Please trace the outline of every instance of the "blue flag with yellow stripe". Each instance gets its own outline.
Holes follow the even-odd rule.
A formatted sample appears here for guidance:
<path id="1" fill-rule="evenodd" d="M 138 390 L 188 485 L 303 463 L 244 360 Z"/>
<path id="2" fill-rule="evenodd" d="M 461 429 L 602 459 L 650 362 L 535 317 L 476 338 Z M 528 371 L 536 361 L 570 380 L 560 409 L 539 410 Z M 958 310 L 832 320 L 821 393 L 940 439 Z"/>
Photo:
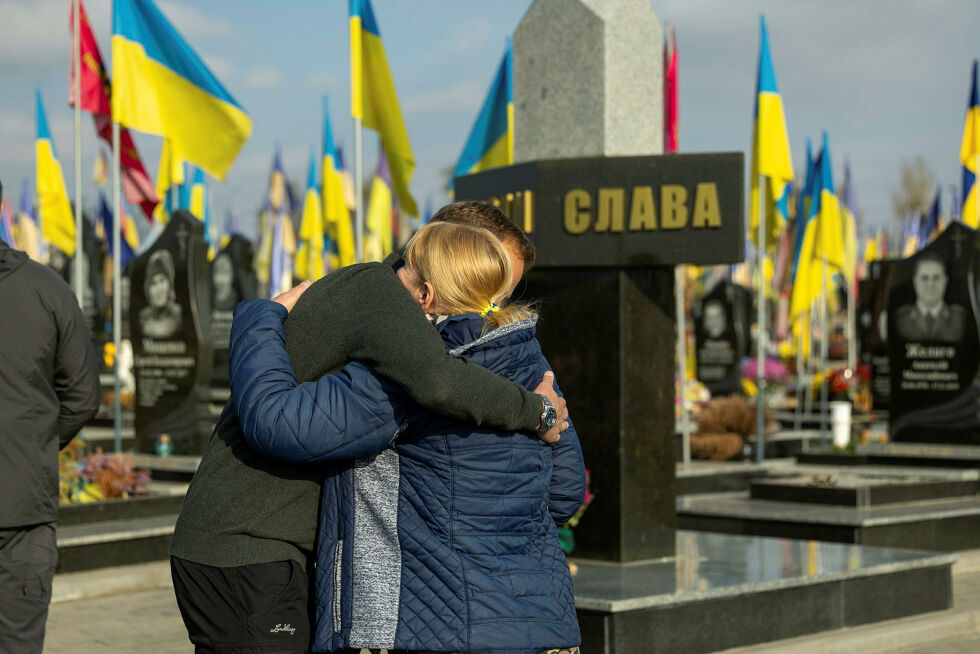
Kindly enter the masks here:
<path id="1" fill-rule="evenodd" d="M 233 98 L 151 0 L 113 0 L 113 70 L 112 116 L 115 121 L 139 131 L 161 136 L 169 140 L 175 158 L 192 162 L 218 179 L 223 179 L 251 132 L 251 120 L 239 103 Z"/>
<path id="2" fill-rule="evenodd" d="M 770 53 L 768 36 L 764 15 L 760 20 L 760 50 L 757 74 L 757 88 L 754 119 L 751 184 L 750 189 L 750 223 L 751 237 L 755 237 L 759 222 L 760 202 L 760 176 L 768 177 L 769 192 L 772 200 L 779 200 L 786 186 L 794 177 L 787 130 L 783 106 Z M 778 232 L 771 227 L 766 236 L 767 244 L 773 243 Z"/>
<path id="3" fill-rule="evenodd" d="M 453 178 L 513 163 L 513 119 L 514 115 L 512 81 L 512 44 L 508 37 L 506 50 L 486 97 L 453 172 Z M 450 180 L 450 189 L 454 181 Z"/>
<path id="4" fill-rule="evenodd" d="M 962 181 L 962 203 L 961 216 L 964 223 L 974 228 L 980 227 L 980 202 L 977 189 L 976 180 L 980 155 L 980 96 L 977 85 L 978 63 L 975 59 L 972 68 L 971 88 L 968 103 L 960 154 L 960 160 L 963 166 Z"/>
<path id="5" fill-rule="evenodd" d="M 391 180 L 401 208 L 410 215 L 418 216 L 417 205 L 408 188 L 415 166 L 414 157 L 398 101 L 397 95 L 370 0 L 349 0 L 350 25 L 352 117 L 362 119 L 363 125 L 377 131 L 391 172 Z"/>

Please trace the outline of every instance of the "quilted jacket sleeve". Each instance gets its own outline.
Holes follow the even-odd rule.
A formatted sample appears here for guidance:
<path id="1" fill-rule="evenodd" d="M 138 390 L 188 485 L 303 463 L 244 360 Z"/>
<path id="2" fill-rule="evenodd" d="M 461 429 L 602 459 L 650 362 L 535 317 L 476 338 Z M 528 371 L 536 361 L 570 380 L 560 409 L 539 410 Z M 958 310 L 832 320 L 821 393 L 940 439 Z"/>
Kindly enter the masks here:
<path id="1" fill-rule="evenodd" d="M 276 459 L 299 462 L 318 462 L 353 458 L 377 453 L 387 447 L 397 433 L 404 411 L 394 405 L 387 391 L 392 390 L 365 365 L 350 363 L 340 374 L 323 376 L 316 382 L 298 383 L 284 347 L 283 322 L 288 314 L 283 305 L 267 300 L 250 300 L 236 306 L 231 335 L 229 362 L 232 396 L 246 440 L 252 448 Z"/>
<path id="2" fill-rule="evenodd" d="M 573 423 L 569 417 L 567 429 L 561 433 L 559 441 L 551 445 L 553 466 L 549 495 L 549 510 L 557 525 L 561 525 L 568 521 L 578 510 L 584 500 L 586 485 L 586 475 L 584 461 L 580 443 Z M 553 369 L 542 354 L 541 359 L 541 373 Z M 555 390 L 559 396 L 564 397 L 556 383 Z"/>

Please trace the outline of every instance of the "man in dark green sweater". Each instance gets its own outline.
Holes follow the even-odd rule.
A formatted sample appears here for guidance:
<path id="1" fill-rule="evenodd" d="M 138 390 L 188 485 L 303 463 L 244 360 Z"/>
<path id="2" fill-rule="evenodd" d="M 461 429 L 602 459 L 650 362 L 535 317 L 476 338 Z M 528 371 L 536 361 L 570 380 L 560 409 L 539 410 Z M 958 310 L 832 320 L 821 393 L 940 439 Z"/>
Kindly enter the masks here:
<path id="1" fill-rule="evenodd" d="M 171 544 L 172 570 L 178 603 L 191 639 L 201 652 L 230 644 L 249 648 L 247 652 L 282 651 L 284 641 L 297 644 L 295 652 L 306 651 L 310 637 L 307 565 L 313 550 L 322 468 L 278 463 L 250 450 L 230 401 L 219 419 L 185 499 Z M 453 357 L 395 274 L 401 260 L 393 256 L 384 263 L 360 264 L 337 270 L 309 287 L 285 321 L 286 347 L 300 383 L 338 372 L 349 360 L 361 360 L 405 388 L 411 397 L 428 409 L 475 423 L 535 434 L 552 404 L 559 417 L 553 429 L 538 436 L 549 442 L 556 440 L 567 416 L 563 400 L 556 395 L 550 375 L 532 393 L 462 358 Z M 479 218 L 510 222 L 494 207 L 477 203 L 457 203 L 459 211 L 440 212 L 457 222 L 480 223 Z M 533 257 L 533 246 L 517 227 L 502 239 L 521 266 Z"/>

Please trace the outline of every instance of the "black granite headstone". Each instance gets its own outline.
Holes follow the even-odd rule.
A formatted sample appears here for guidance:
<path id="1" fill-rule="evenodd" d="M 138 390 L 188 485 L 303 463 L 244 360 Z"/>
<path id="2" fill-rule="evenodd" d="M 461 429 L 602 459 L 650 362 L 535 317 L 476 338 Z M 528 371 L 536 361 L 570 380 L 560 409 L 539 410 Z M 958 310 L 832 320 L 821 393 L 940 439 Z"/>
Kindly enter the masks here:
<path id="1" fill-rule="evenodd" d="M 860 306 L 858 314 L 859 332 L 861 336 L 861 360 L 871 366 L 871 381 L 872 405 L 875 410 L 888 410 L 890 406 L 891 390 L 890 361 L 888 350 L 888 332 L 887 311 L 888 285 L 890 278 L 890 268 L 893 262 L 888 260 L 870 262 L 867 279 L 861 281 L 860 294 Z"/>
<path id="2" fill-rule="evenodd" d="M 257 283 L 253 263 L 253 247 L 250 241 L 236 233 L 210 264 L 211 291 L 210 337 L 214 355 L 214 366 L 212 376 L 212 385 L 227 386 L 229 378 L 228 367 L 229 341 L 234 308 L 241 301 L 257 297 Z"/>
<path id="3" fill-rule="evenodd" d="M 82 266 L 83 292 L 81 306 L 85 320 L 97 352 L 101 352 L 102 344 L 106 341 L 105 324 L 107 313 L 107 300 L 103 275 L 105 255 L 104 244 L 96 235 L 88 219 L 82 221 L 83 233 L 81 258 Z M 68 281 L 74 289 L 74 281 L 77 252 L 69 261 L 66 270 Z"/>
<path id="4" fill-rule="evenodd" d="M 537 248 L 536 266 L 527 277 L 525 295 L 539 300 L 538 336 L 565 396 L 579 435 L 595 498 L 576 529 L 576 556 L 626 563 L 674 555 L 676 522 L 674 406 L 675 321 L 673 264 L 680 263 L 734 263 L 744 256 L 743 184 L 744 166 L 742 154 L 719 154 L 571 159 L 529 162 L 455 178 L 456 198 L 492 201 L 524 229 Z"/>
<path id="5" fill-rule="evenodd" d="M 940 236 L 920 252 L 891 266 L 888 300 L 888 350 L 891 368 L 890 436 L 892 441 L 980 444 L 980 382 L 977 377 L 980 354 L 976 276 L 979 259 L 977 232 L 959 223 L 952 223 Z"/>
<path id="6" fill-rule="evenodd" d="M 130 325 L 133 345 L 136 383 L 135 427 L 138 451 L 153 454 L 158 436 L 170 435 L 174 454 L 201 454 L 210 431 L 203 413 L 204 393 L 211 372 L 212 352 L 207 334 L 210 306 L 209 278 L 202 223 L 185 211 L 176 211 L 166 228 L 150 248 L 131 263 Z"/>
<path id="7" fill-rule="evenodd" d="M 748 326 L 750 322 L 751 297 L 746 289 L 723 279 L 703 299 L 694 317 L 696 345 L 697 377 L 713 395 L 724 395 L 741 392 L 741 361 L 749 352 Z"/>

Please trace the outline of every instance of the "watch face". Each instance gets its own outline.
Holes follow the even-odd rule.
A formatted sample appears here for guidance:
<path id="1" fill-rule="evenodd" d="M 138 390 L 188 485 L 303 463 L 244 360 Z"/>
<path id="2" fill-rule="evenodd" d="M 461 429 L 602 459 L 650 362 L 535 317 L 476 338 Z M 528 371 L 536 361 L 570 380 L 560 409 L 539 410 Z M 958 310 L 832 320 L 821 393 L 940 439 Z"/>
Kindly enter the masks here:
<path id="1" fill-rule="evenodd" d="M 545 431 L 550 431 L 555 425 L 557 421 L 557 413 L 555 409 L 551 406 L 549 406 L 546 411 L 544 421 Z"/>

